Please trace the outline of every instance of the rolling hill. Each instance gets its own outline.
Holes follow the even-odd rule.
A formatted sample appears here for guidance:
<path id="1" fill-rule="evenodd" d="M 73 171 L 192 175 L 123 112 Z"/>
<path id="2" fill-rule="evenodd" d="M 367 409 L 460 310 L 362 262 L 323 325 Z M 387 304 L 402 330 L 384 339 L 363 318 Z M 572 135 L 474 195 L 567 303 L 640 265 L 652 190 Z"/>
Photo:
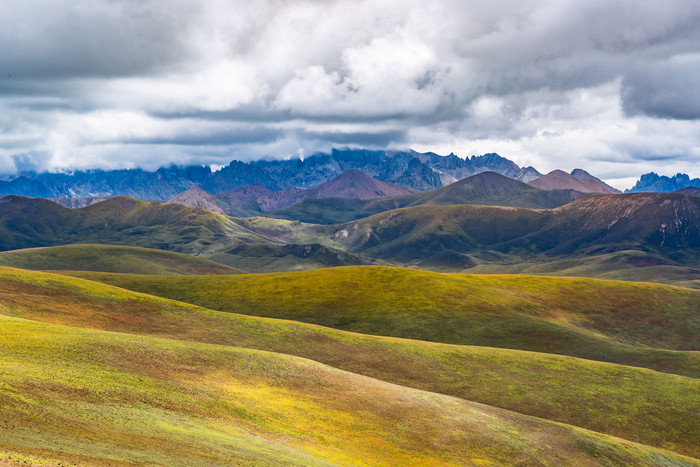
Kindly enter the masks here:
<path id="1" fill-rule="evenodd" d="M 513 462 L 593 463 L 602 458 L 621 463 L 696 463 L 691 459 L 605 435 L 541 420 L 546 418 L 697 456 L 694 398 L 699 380 L 627 366 L 522 351 L 432 343 L 357 334 L 300 323 L 222 313 L 63 276 L 0 267 L 0 328 L 6 338 L 0 352 L 0 364 L 24 371 L 0 372 L 1 397 L 12 403 L 0 405 L 0 449 L 12 456 L 30 456 L 76 462 L 145 461 L 168 464 L 173 456 L 193 462 L 286 462 L 309 463 L 313 460 L 381 465 L 390 463 L 471 464 L 475 458 L 498 463 Z"/>
<path id="2" fill-rule="evenodd" d="M 617 280 L 655 282 L 692 288 L 700 289 L 700 266 L 689 266 L 676 262 L 657 254 L 636 250 L 623 250 L 614 252 L 580 257 L 555 259 L 551 261 L 533 262 L 523 262 L 511 264 L 482 263 L 471 266 L 468 272 L 476 274 L 527 274 L 586 277 Z M 445 261 L 434 269 L 445 268 Z"/>
<path id="3" fill-rule="evenodd" d="M 500 272 L 517 272 L 522 267 L 606 255 L 623 251 L 642 252 L 664 269 L 653 268 L 651 263 L 642 261 L 636 267 L 645 267 L 643 279 L 693 284 L 699 278 L 691 273 L 700 260 L 700 197 L 674 193 L 641 193 L 637 194 L 587 196 L 553 210 L 473 205 L 426 205 L 395 209 L 339 225 L 318 225 L 266 217 L 235 218 L 223 216 L 198 207 L 115 198 L 80 209 L 67 209 L 49 201 L 11 196 L 0 199 L 0 250 L 5 250 L 82 243 L 116 244 L 160 249 L 196 255 L 247 271 L 301 270 L 321 267 L 361 264 L 408 265 L 432 270 L 461 271 L 475 266 L 485 273 L 488 266 L 503 267 Z M 416 194 L 366 201 L 370 203 L 391 202 Z M 630 263 L 622 261 L 618 266 L 630 273 Z M 362 200 L 354 200 L 343 213 L 349 212 Z M 480 183 L 498 175 L 481 174 Z M 466 179 L 457 186 L 467 186 L 475 181 Z M 619 268 L 609 261 L 610 271 Z M 450 199 L 446 190 L 440 197 Z"/>
<path id="4" fill-rule="evenodd" d="M 404 465 L 469 465 L 475 461 L 503 463 L 563 462 L 573 464 L 592 462 L 599 456 L 621 463 L 684 465 L 694 461 L 666 451 L 446 396 L 402 387 L 341 371 L 307 360 L 266 352 L 70 328 L 2 317 L 0 323 L 4 332 L 3 363 L 24 371 L 2 373 L 0 380 L 5 388 L 0 412 L 3 428 L 0 437 L 3 463 L 75 463 L 85 465 L 147 464 L 166 465 L 335 465 L 339 464 Z"/>
<path id="5" fill-rule="evenodd" d="M 523 261 L 546 262 L 573 256 L 587 256 L 625 250 L 636 250 L 656 253 L 665 258 L 685 264 L 696 264 L 700 257 L 700 198 L 690 195 L 641 193 L 637 194 L 589 196 L 552 210 L 475 206 L 425 206 L 405 208 L 379 214 L 360 220 L 334 227 L 333 237 L 341 248 L 357 253 L 389 260 L 418 263 L 429 259 L 435 255 L 450 252 L 484 262 L 508 262 L 512 264 Z"/>
<path id="6" fill-rule="evenodd" d="M 199 257 L 162 250 L 123 246 L 105 245 L 80 245 L 35 248 L 0 252 L 0 265 L 32 270 L 58 270 L 91 271 L 138 274 L 181 275 L 212 274 L 235 274 L 243 271 Z"/>
<path id="7" fill-rule="evenodd" d="M 161 249 L 202 256 L 227 265 L 249 270 L 263 269 L 267 267 L 275 269 L 305 269 L 332 265 L 359 264 L 364 262 L 350 252 L 340 251 L 331 244 L 319 244 L 320 237 L 312 227 L 287 221 L 267 219 L 235 219 L 217 214 L 200 207 L 192 208 L 183 205 L 141 201 L 123 197 L 114 198 L 79 209 L 68 209 L 46 200 L 9 196 L 0 201 L 0 251 L 18 249 L 81 243 L 113 244 Z"/>
<path id="8" fill-rule="evenodd" d="M 74 273 L 80 277 L 226 312 L 301 321 L 355 332 L 464 345 L 477 345 L 561 354 L 694 376 L 700 376 L 700 359 L 673 351 L 695 351 L 700 349 L 696 336 L 700 329 L 697 313 L 700 291 L 657 285 L 581 279 L 526 276 L 491 276 L 449 275 L 395 268 L 359 266 L 290 273 L 225 276 L 169 277 L 90 273 Z M 666 323 L 661 329 L 657 324 L 661 321 Z"/>

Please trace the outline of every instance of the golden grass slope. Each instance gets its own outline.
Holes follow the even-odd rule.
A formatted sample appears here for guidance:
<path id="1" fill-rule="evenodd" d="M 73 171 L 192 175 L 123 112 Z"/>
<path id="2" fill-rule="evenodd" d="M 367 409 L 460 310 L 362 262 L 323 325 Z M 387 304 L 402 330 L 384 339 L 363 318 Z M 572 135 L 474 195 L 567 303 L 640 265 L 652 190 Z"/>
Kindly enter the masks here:
<path id="1" fill-rule="evenodd" d="M 124 246 L 88 244 L 62 246 L 34 248 L 0 252 L 0 265 L 36 270 L 63 270 L 92 271 L 138 274 L 178 275 L 217 274 L 235 274 L 243 271 L 196 256 L 154 249 Z"/>
<path id="2" fill-rule="evenodd" d="M 26 455 L 82 464 L 235 465 L 323 465 L 327 462 L 344 465 L 472 465 L 482 463 L 521 464 L 596 465 L 602 460 L 615 463 L 689 465 L 695 461 L 671 453 L 446 396 L 393 385 L 295 357 L 245 349 L 86 330 L 0 316 L 4 344 L 0 351 L 0 442 L 6 458 Z"/>
<path id="3" fill-rule="evenodd" d="M 387 267 L 345 267 L 294 273 L 284 273 L 176 278 L 97 274 L 78 275 L 132 290 L 144 292 L 223 311 L 301 321 L 357 332 L 447 343 L 509 348 L 559 354 L 649 368 L 667 372 L 698 377 L 700 370 L 694 356 L 673 351 L 700 349 L 700 291 L 652 284 L 555 277 L 444 274 Z"/>
<path id="4" fill-rule="evenodd" d="M 266 350 L 308 358 L 334 367 L 404 386 L 457 397 L 586 428 L 694 456 L 700 456 L 697 394 L 700 390 L 700 380 L 637 368 L 552 355 L 504 349 L 452 345 L 355 334 L 307 324 L 217 312 L 78 279 L 0 267 L 0 312 L 13 317 L 150 336 L 169 337 L 189 341 Z M 690 365 L 698 366 L 697 352 L 674 352 L 685 357 Z"/>

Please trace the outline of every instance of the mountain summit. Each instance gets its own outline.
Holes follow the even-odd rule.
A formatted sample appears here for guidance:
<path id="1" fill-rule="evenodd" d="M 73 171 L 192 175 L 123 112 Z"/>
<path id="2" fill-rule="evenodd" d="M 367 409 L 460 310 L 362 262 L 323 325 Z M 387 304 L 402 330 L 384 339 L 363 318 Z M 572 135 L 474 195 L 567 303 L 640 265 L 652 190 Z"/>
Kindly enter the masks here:
<path id="1" fill-rule="evenodd" d="M 320 185 L 315 188 L 315 197 L 320 198 L 340 198 L 367 199 L 399 195 L 408 194 L 416 192 L 418 190 L 383 182 L 367 175 L 361 171 L 356 169 L 350 169 L 333 179 Z"/>
<path id="2" fill-rule="evenodd" d="M 529 185 L 542 190 L 569 189 L 585 193 L 615 194 L 614 190 L 593 178 L 582 179 L 567 173 L 561 170 L 555 170 L 549 173 L 529 182 Z"/>
<path id="3" fill-rule="evenodd" d="M 211 211 L 221 214 L 227 214 L 227 208 L 225 203 L 198 186 L 194 186 L 172 198 L 167 202 L 172 203 L 177 203 L 192 207 L 203 207 Z"/>

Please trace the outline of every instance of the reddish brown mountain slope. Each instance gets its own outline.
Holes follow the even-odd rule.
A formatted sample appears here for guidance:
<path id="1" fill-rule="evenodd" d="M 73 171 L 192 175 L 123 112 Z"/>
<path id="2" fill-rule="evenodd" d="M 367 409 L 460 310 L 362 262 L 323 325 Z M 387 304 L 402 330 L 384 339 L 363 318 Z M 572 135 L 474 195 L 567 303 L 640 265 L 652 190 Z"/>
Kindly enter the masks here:
<path id="1" fill-rule="evenodd" d="M 677 190 L 676 189 L 676 193 L 687 194 L 700 196 L 700 187 L 694 187 L 690 186 Z"/>
<path id="2" fill-rule="evenodd" d="M 542 190 L 570 189 L 585 193 L 591 193 L 614 194 L 614 191 L 608 187 L 592 179 L 580 179 L 560 170 L 555 170 L 528 183 L 529 185 Z"/>
<path id="3" fill-rule="evenodd" d="M 572 176 L 581 180 L 593 180 L 610 189 L 612 193 L 620 194 L 622 192 L 606 183 L 602 180 L 592 175 L 586 171 L 579 168 L 575 168 L 571 173 Z"/>
<path id="4" fill-rule="evenodd" d="M 211 211 L 226 215 L 227 208 L 226 204 L 198 186 L 194 186 L 177 195 L 168 201 L 168 203 L 177 203 L 192 207 L 203 207 Z"/>
<path id="5" fill-rule="evenodd" d="M 218 194 L 217 196 L 234 206 L 254 200 L 262 211 L 269 211 L 284 208 L 312 198 L 330 198 L 367 199 L 416 193 L 416 190 L 380 181 L 371 177 L 356 169 L 350 169 L 332 180 L 315 187 L 307 189 L 290 189 L 278 191 L 272 191 L 260 185 L 250 185 Z"/>
<path id="6" fill-rule="evenodd" d="M 415 193 L 416 190 L 388 183 L 375 179 L 356 169 L 350 169 L 337 177 L 312 189 L 316 191 L 315 197 L 320 198 L 342 198 L 369 199 Z"/>

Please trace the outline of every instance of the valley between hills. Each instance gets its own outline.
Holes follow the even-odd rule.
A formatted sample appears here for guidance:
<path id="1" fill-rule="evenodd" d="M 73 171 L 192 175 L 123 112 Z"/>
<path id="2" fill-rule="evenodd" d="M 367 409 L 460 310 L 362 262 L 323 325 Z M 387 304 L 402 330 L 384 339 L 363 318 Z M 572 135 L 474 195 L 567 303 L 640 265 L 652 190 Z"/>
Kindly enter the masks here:
<path id="1" fill-rule="evenodd" d="M 413 155 L 394 173 L 384 159 L 374 172 L 394 177 L 383 182 L 353 167 L 313 186 L 235 186 L 221 173 L 158 202 L 123 196 L 41 199 L 9 194 L 0 200 L 0 465 L 656 465 L 700 466 L 700 197 L 692 190 L 621 194 L 586 172 L 540 174 L 493 158 L 460 162 Z M 235 163 L 227 171 L 251 178 L 261 173 L 279 185 L 284 164 L 260 164 L 235 172 Z M 420 176 L 440 162 L 443 179 Z M 487 162 L 504 172 L 482 170 Z"/>

